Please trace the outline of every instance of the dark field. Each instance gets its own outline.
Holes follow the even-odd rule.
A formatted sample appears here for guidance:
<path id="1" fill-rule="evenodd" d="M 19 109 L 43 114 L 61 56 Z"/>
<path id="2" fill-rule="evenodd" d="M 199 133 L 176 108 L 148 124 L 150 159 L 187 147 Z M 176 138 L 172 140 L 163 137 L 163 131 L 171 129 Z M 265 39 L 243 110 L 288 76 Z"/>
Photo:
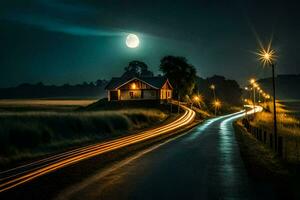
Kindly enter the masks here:
<path id="1" fill-rule="evenodd" d="M 3 111 L 68 111 L 76 109 L 83 106 L 86 106 L 93 103 L 97 101 L 96 99 L 0 99 L 0 112 Z"/>
<path id="2" fill-rule="evenodd" d="M 289 101 L 280 101 L 280 103 L 284 105 L 282 106 L 287 110 L 290 115 L 292 115 L 297 118 L 300 119 L 300 100 L 291 100 Z"/>
<path id="3" fill-rule="evenodd" d="M 1 100 L 0 105 L 0 166 L 8 165 L 12 162 L 29 159 L 62 150 L 70 147 L 103 140 L 134 132 L 158 123 L 166 119 L 167 115 L 163 112 L 156 109 L 129 109 L 98 111 L 76 111 L 77 108 L 85 106 L 94 101 L 91 100 Z"/>

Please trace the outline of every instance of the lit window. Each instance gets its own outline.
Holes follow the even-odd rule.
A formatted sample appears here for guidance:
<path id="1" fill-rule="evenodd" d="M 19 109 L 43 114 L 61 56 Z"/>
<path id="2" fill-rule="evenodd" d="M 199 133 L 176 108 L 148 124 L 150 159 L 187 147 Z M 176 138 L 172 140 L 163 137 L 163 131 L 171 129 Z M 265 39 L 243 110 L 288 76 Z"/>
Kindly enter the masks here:
<path id="1" fill-rule="evenodd" d="M 136 89 L 136 84 L 134 83 L 131 84 L 131 89 Z"/>

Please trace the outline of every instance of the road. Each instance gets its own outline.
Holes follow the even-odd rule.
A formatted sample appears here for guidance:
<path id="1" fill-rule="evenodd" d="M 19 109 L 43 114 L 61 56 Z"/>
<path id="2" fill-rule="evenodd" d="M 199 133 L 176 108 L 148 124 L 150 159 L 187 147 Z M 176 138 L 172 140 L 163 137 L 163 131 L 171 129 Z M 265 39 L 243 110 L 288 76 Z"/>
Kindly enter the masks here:
<path id="1" fill-rule="evenodd" d="M 243 112 L 236 113 L 211 119 L 199 125 L 187 133 L 168 140 L 142 150 L 95 171 L 87 177 L 67 184 L 69 185 L 54 190 L 48 189 L 55 195 L 44 195 L 42 199 L 55 199 L 59 200 L 70 199 L 137 199 L 250 199 L 267 198 L 263 196 L 272 197 L 266 187 L 258 191 L 263 193 L 256 195 L 257 187 L 249 178 L 239 152 L 239 148 L 235 138 L 232 123 L 235 120 L 243 116 Z M 31 199 L 40 199 L 41 195 L 37 198 L 32 195 Z M 42 191 L 32 189 L 33 193 Z M 47 191 L 47 187 L 42 188 Z"/>
<path id="2" fill-rule="evenodd" d="M 245 114 L 240 112 L 233 114 L 215 118 L 209 120 L 195 128 L 187 134 L 177 137 L 125 159 L 106 169 L 102 170 L 86 179 L 67 188 L 60 192 L 55 198 L 60 200 L 67 199 L 172 199 L 257 199 L 254 194 L 253 185 L 249 179 L 244 165 L 239 153 L 239 148 L 234 136 L 232 122 Z"/>

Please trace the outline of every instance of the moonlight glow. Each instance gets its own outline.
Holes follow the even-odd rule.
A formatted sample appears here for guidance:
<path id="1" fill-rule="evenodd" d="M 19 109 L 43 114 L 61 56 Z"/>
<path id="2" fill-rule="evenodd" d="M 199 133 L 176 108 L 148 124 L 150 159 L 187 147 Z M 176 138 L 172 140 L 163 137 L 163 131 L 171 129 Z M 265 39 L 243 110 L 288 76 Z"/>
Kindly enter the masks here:
<path id="1" fill-rule="evenodd" d="M 126 39 L 126 45 L 130 48 L 134 48 L 138 47 L 140 42 L 138 36 L 134 34 L 129 34 Z"/>

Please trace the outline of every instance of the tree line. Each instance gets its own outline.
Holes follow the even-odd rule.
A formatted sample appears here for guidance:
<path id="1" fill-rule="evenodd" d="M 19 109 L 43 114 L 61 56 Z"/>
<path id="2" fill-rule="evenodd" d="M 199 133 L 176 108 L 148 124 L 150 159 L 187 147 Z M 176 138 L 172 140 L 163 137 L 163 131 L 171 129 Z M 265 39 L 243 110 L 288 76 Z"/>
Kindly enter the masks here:
<path id="1" fill-rule="evenodd" d="M 195 67 L 184 57 L 167 55 L 161 59 L 159 69 L 161 72 L 160 76 L 166 76 L 169 80 L 174 88 L 173 95 L 174 99 L 186 100 L 196 94 L 201 94 L 203 97 L 205 102 L 208 103 L 212 102 L 214 96 L 210 86 L 213 85 L 216 87 L 215 92 L 219 100 L 225 103 L 237 105 L 241 103 L 242 90 L 235 80 L 229 80 L 222 76 L 218 76 L 216 75 L 205 79 L 198 76 Z M 22 84 L 16 87 L 10 88 L 4 88 L 0 89 L 0 98 L 34 98 L 69 97 L 105 97 L 105 87 L 109 81 L 102 79 L 100 79 L 94 82 L 78 84 L 74 85 L 66 84 L 60 86 L 50 85 L 45 85 L 41 82 L 36 84 Z M 138 77 L 149 77 L 154 76 L 154 72 L 150 71 L 148 65 L 142 61 L 132 60 L 124 69 L 123 78 Z"/>
<path id="2" fill-rule="evenodd" d="M 102 97 L 106 94 L 104 89 L 108 82 L 103 79 L 96 80 L 98 81 L 87 83 L 89 82 L 84 82 L 81 84 L 72 85 L 68 84 L 64 84 L 59 86 L 53 85 L 46 85 L 41 82 L 34 84 L 25 83 L 20 85 L 16 87 L 6 88 L 0 88 L 0 99 L 23 98 L 55 98 L 68 97 L 73 98 L 96 97 Z"/>

